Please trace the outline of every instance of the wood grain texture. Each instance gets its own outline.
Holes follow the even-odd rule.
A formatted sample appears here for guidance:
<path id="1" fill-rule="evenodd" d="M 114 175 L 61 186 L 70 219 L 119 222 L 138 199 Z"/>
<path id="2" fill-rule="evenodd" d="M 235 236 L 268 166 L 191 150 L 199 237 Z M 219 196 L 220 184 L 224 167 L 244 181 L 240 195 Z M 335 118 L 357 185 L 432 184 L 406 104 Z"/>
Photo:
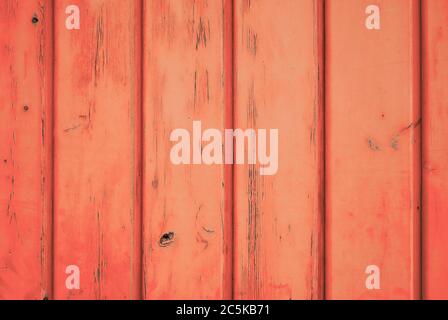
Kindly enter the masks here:
<path id="1" fill-rule="evenodd" d="M 141 87 L 141 10 L 139 1 L 107 0 L 82 0 L 76 2 L 81 11 L 81 30 L 66 30 L 65 25 L 66 18 L 65 9 L 72 1 L 55 1 L 55 191 L 54 195 L 55 239 L 55 298 L 60 299 L 135 299 L 141 297 L 141 216 L 140 203 L 141 143 L 140 139 Z M 81 290 L 67 290 L 65 283 L 66 277 L 65 270 L 68 265 L 78 265 L 81 273 Z"/>
<path id="2" fill-rule="evenodd" d="M 448 164 L 448 103 L 448 0 L 117 0 L 0 0 L 0 299 L 420 299 L 448 299 L 447 216 Z M 203 129 L 279 129 L 279 166 L 276 175 L 262 176 L 259 163 L 239 165 L 206 164 L 174 165 L 170 159 L 173 129 L 184 128 L 192 134 L 192 121 L 201 121 Z M 81 11 L 81 30 L 66 30 L 66 6 L 77 5 Z M 380 290 L 366 289 L 366 267 L 373 265 L 380 267 Z M 80 267 L 81 289 L 67 290 L 66 266 Z M 366 28 L 367 6 L 379 6 L 380 30 Z"/>
<path id="3" fill-rule="evenodd" d="M 6 0 L 0 2 L 0 175 L 0 299 L 45 299 L 51 295 L 51 178 L 52 104 L 52 12 L 51 1 L 28 1 Z"/>
<path id="4" fill-rule="evenodd" d="M 271 176 L 260 175 L 260 165 L 247 165 L 235 165 L 234 183 L 235 252 L 234 259 L 235 299 L 317 299 L 323 296 L 323 236 L 322 229 L 323 199 L 323 120 L 322 70 L 323 1 L 308 0 L 302 1 L 262 1 L 236 0 L 235 5 L 235 50 L 235 128 L 279 129 L 279 163 L 278 172 Z"/>
<path id="5" fill-rule="evenodd" d="M 381 14 L 381 30 L 368 30 L 365 25 L 367 16 L 366 9 L 372 2 L 363 0 L 328 0 L 326 8 L 326 50 L 326 176 L 326 295 L 328 299 L 415 299 L 420 297 L 420 136 L 421 119 L 420 115 L 419 0 L 376 1 Z M 366 269 L 370 264 L 380 267 L 380 290 L 368 290 L 365 285 L 367 277 Z"/>
<path id="6" fill-rule="evenodd" d="M 446 272 L 448 268 L 447 244 L 448 240 L 448 217 L 446 213 L 448 209 L 447 191 L 448 187 L 448 104 L 448 93 L 447 89 L 448 75 L 448 2 L 441 0 L 424 0 L 422 4 L 423 38 L 422 50 L 423 56 L 423 166 L 423 271 L 423 293 L 425 299 L 448 299 L 448 276 Z"/>
<path id="7" fill-rule="evenodd" d="M 193 121 L 201 121 L 203 130 L 210 128 L 222 130 L 230 125 L 231 89 L 230 40 L 226 35 L 231 27 L 231 1 L 159 0 L 145 0 L 144 5 L 144 117 L 144 217 L 143 221 L 144 255 L 144 298 L 149 299 L 231 299 L 231 229 L 231 169 L 221 165 L 173 165 L 170 159 L 170 149 L 175 144 L 169 140 L 173 129 L 184 128 L 191 132 Z"/>

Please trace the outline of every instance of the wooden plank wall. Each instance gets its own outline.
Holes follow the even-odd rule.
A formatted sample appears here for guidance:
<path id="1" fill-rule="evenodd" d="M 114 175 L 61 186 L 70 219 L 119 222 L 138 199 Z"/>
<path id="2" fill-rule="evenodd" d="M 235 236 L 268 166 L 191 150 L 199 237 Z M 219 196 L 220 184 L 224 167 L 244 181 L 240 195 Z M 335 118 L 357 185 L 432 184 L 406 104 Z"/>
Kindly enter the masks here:
<path id="1" fill-rule="evenodd" d="M 328 0 L 326 10 L 327 23 L 326 32 L 326 206 L 326 295 L 329 299 L 353 299 L 390 298 L 403 299 L 418 298 L 420 294 L 420 173 L 420 90 L 419 1 L 402 0 L 394 1 L 377 1 L 380 11 L 380 29 L 370 29 L 365 25 L 366 17 L 364 13 L 371 2 L 362 0 Z M 380 273 L 380 290 L 368 290 L 366 284 L 366 273 Z"/>
<path id="2" fill-rule="evenodd" d="M 446 288 L 448 284 L 446 273 L 448 269 L 448 258 L 446 254 L 446 245 L 448 241 L 448 218 L 446 214 L 448 207 L 447 195 L 448 185 L 448 144 L 446 139 L 448 132 L 448 120 L 447 105 L 448 93 L 445 86 L 448 81 L 448 2 L 441 0 L 425 0 L 422 7 L 423 27 L 423 43 L 422 47 L 423 61 L 423 130 L 423 205 L 424 212 L 423 227 L 423 294 L 425 299 L 448 299 L 448 294 Z"/>
<path id="3" fill-rule="evenodd" d="M 85 0 L 77 2 L 80 9 L 81 25 L 79 30 L 67 30 L 65 26 L 67 15 L 64 9 L 73 2 L 67 1 L 56 1 L 55 12 L 55 96 L 54 157 L 55 174 L 54 183 L 54 286 L 56 299 L 120 299 L 139 298 L 141 289 L 140 203 L 141 147 L 140 135 L 141 103 L 140 99 L 141 51 L 141 9 L 138 1 L 104 0 Z M 82 275 L 80 290 L 68 290 L 66 286 L 66 267 L 73 265 L 78 266 Z"/>
<path id="4" fill-rule="evenodd" d="M 301 299 L 322 298 L 322 287 L 323 261 L 322 257 L 323 155 L 322 51 L 323 1 L 298 1 L 290 0 L 279 2 L 267 0 L 259 1 L 235 0 L 235 128 L 248 129 L 278 129 L 280 138 L 278 149 L 280 167 L 275 175 L 261 175 L 260 163 L 235 166 L 234 202 L 235 232 L 235 299 Z M 275 251 L 275 260 L 271 255 Z"/>
<path id="5" fill-rule="evenodd" d="M 173 165 L 170 160 L 170 150 L 173 144 L 170 140 L 171 131 L 181 127 L 193 133 L 193 121 L 201 121 L 202 130 L 213 128 L 222 130 L 232 125 L 228 123 L 231 106 L 226 94 L 232 79 L 231 66 L 227 62 L 229 40 L 223 35 L 227 28 L 224 21 L 231 19 L 231 1 L 159 0 L 146 0 L 144 4 L 144 83 L 143 87 L 144 153 L 143 245 L 144 298 L 151 299 L 227 299 L 231 298 L 231 266 L 232 242 L 231 207 L 225 198 L 230 195 L 231 177 L 224 165 Z M 191 141 L 201 150 L 204 144 L 199 141 Z"/>
<path id="6" fill-rule="evenodd" d="M 0 0 L 0 271 L 0 299 L 447 299 L 446 252 L 448 221 L 446 217 L 447 144 L 445 138 L 448 114 L 445 110 L 448 43 L 448 5 L 445 0 L 328 0 L 72 0 Z M 268 145 L 275 140 L 269 129 L 278 129 L 278 167 L 272 175 L 263 175 L 263 164 L 247 164 L 250 153 L 245 153 L 245 164 L 204 164 L 174 165 L 170 159 L 174 128 L 193 132 L 193 124 L 200 121 L 201 129 L 267 129 Z M 80 9 L 80 28 L 67 29 L 67 20 L 75 5 Z M 190 149 L 203 150 L 208 143 L 194 138 Z M 79 284 L 73 279 L 79 269 Z"/>
<path id="7" fill-rule="evenodd" d="M 4 31 L 0 32 L 0 126 L 0 299 L 46 299 L 51 293 L 51 244 L 52 192 L 51 188 L 52 174 L 52 83 L 53 66 L 52 61 L 52 1 L 26 1 L 0 1 L 0 28 Z"/>

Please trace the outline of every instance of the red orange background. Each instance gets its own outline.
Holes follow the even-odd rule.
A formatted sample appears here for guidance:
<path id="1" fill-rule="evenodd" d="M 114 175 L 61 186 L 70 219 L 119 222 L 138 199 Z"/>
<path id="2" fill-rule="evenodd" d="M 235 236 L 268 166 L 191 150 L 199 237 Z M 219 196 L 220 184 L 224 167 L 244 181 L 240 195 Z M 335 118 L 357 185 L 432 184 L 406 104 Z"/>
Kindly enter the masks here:
<path id="1" fill-rule="evenodd" d="M 448 89 L 448 2 L 444 0 L 111 0 L 0 0 L 0 299 L 447 299 L 448 187 Z M 194 119 L 209 128 L 279 128 L 279 170 L 275 176 L 260 176 L 259 165 L 174 166 L 169 160 L 171 130 L 190 127 Z M 69 291 L 65 285 L 67 265 L 78 265 L 81 272 L 81 289 Z M 367 290 L 365 268 L 375 264 L 381 269 L 381 290 Z M 381 30 L 367 30 L 365 8 L 373 4 L 381 9 Z M 80 6 L 81 30 L 66 30 L 66 6 Z M 165 234 L 173 237 L 167 245 L 160 245 Z"/>

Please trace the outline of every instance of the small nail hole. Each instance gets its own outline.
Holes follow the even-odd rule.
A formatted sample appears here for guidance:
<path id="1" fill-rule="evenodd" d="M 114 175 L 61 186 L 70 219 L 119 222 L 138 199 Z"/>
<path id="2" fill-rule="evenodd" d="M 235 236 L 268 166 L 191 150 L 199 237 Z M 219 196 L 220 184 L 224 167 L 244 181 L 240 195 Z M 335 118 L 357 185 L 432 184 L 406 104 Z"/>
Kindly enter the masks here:
<path id="1" fill-rule="evenodd" d="M 25 105 L 23 108 L 25 112 L 29 111 L 29 106 Z"/>
<path id="2" fill-rule="evenodd" d="M 39 19 L 35 16 L 33 16 L 32 21 L 33 24 L 37 24 L 39 21 Z"/>

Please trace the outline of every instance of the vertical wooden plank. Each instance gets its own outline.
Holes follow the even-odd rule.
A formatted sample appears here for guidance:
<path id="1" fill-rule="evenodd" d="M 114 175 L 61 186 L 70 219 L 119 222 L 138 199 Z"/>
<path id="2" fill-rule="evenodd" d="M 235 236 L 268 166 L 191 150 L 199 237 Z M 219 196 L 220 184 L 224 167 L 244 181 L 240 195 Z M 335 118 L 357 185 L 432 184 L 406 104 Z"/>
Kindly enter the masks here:
<path id="1" fill-rule="evenodd" d="M 55 166 L 55 294 L 57 299 L 134 299 L 140 297 L 141 283 L 140 266 L 141 262 L 139 189 L 140 171 L 140 96 L 141 10 L 139 1 L 107 0 L 76 0 L 81 16 L 80 30 L 67 30 L 66 25 L 66 7 L 74 1 L 56 1 L 55 14 Z M 69 264 L 80 267 L 80 290 L 69 290 L 66 286 L 66 268 Z"/>
<path id="2" fill-rule="evenodd" d="M 144 161 L 144 266 L 144 291 L 146 299 L 231 299 L 231 202 L 229 192 L 231 185 L 231 170 L 220 164 L 174 165 L 170 159 L 170 150 L 176 144 L 170 141 L 171 131 L 181 128 L 188 130 L 191 136 L 193 121 L 201 121 L 202 130 L 213 128 L 223 131 L 230 123 L 231 102 L 228 90 L 231 86 L 231 69 L 229 51 L 230 39 L 224 33 L 228 34 L 231 21 L 231 1 L 159 0 L 145 0 L 144 5 Z"/>
<path id="3" fill-rule="evenodd" d="M 420 132 L 419 1 L 403 0 L 392 1 L 378 0 L 373 8 L 370 0 L 328 0 L 327 5 L 326 47 L 327 51 L 326 74 L 326 207 L 326 294 L 328 299 L 411 299 L 420 297 Z M 368 29 L 375 25 L 379 20 L 379 29 Z M 373 282 L 374 275 L 379 275 L 379 281 Z M 377 283 L 379 288 L 367 289 Z"/>
<path id="4" fill-rule="evenodd" d="M 5 0 L 0 3 L 0 98 L 0 299 L 47 299 L 51 293 L 51 177 L 52 79 L 52 5 L 52 1 L 29 1 Z"/>
<path id="5" fill-rule="evenodd" d="M 235 298 L 240 299 L 311 299 L 322 298 L 322 260 L 323 158 L 322 56 L 323 1 L 308 0 L 300 1 L 236 0 L 235 8 L 235 127 L 243 129 L 279 129 L 278 170 L 274 175 L 261 175 L 260 164 L 248 164 L 247 157 L 244 165 L 235 165 Z"/>
<path id="6" fill-rule="evenodd" d="M 441 0 L 424 0 L 422 9 L 423 25 L 422 45 L 423 61 L 423 193 L 423 287 L 425 299 L 448 299 L 448 277 L 446 273 L 448 269 L 448 258 L 446 252 L 446 246 L 448 242 L 448 218 L 446 214 L 448 207 L 448 203 L 446 195 L 448 190 L 448 144 L 447 140 L 448 132 L 448 93 L 446 86 L 448 79 L 448 2 Z"/>

